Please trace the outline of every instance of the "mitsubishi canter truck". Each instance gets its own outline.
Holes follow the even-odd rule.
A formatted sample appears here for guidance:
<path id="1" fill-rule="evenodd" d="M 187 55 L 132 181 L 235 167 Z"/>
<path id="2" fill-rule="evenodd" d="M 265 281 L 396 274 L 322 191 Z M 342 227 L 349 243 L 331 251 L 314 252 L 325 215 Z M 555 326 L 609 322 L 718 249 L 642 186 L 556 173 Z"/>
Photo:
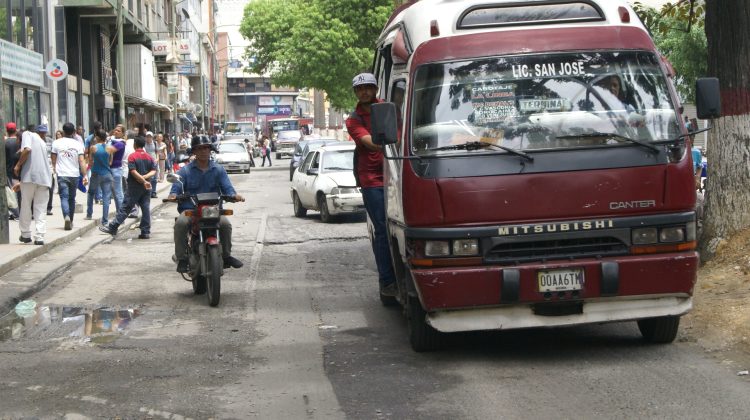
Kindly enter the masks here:
<path id="1" fill-rule="evenodd" d="M 503 0 L 423 0 L 397 8 L 379 38 L 373 69 L 384 103 L 372 105 L 373 140 L 383 146 L 388 234 L 400 291 L 396 299 L 407 312 L 411 345 L 417 352 L 438 348 L 447 333 L 474 330 L 499 330 L 636 320 L 644 339 L 654 342 L 673 342 L 681 316 L 690 310 L 699 261 L 696 245 L 696 195 L 689 140 L 681 119 L 681 107 L 672 81 L 673 71 L 630 6 L 620 0 Z M 700 118 L 716 118 L 720 112 L 717 79 L 700 79 L 697 102 Z"/>

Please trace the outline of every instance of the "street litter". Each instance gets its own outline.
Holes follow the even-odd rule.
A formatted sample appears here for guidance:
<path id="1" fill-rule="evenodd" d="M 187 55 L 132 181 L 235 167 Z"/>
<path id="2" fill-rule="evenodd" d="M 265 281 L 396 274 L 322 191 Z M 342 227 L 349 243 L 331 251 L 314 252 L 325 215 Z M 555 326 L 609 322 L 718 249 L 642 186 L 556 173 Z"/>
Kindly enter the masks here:
<path id="1" fill-rule="evenodd" d="M 737 376 L 746 376 L 750 374 L 750 372 L 747 370 L 743 370 L 745 371 L 739 371 L 737 374 Z"/>
<path id="2" fill-rule="evenodd" d="M 319 329 L 324 330 L 337 329 L 338 327 L 339 326 L 331 325 L 323 325 L 319 326 Z"/>

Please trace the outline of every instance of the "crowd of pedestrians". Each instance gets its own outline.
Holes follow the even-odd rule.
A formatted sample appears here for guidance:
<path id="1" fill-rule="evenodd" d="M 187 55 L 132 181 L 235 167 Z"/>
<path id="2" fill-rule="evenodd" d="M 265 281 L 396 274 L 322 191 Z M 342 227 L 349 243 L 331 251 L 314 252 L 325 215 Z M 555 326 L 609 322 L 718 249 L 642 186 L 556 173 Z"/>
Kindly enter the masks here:
<path id="1" fill-rule="evenodd" d="M 164 182 L 166 173 L 172 172 L 176 154 L 187 150 L 191 138 L 186 132 L 167 141 L 163 133 L 153 134 L 145 124 L 128 131 L 122 124 L 107 132 L 100 122 L 95 122 L 90 133 L 86 135 L 82 126 L 66 123 L 54 135 L 54 140 L 48 137 L 47 125 L 29 126 L 24 130 L 17 127 L 15 123 L 9 121 L 5 126 L 6 175 L 8 186 L 16 195 L 17 206 L 9 209 L 9 219 L 18 221 L 21 234 L 18 241 L 25 243 L 44 244 L 47 216 L 53 215 L 52 200 L 56 184 L 65 231 L 73 229 L 76 210 L 76 197 L 78 192 L 86 193 L 85 220 L 97 219 L 106 232 L 114 231 L 128 217 L 138 217 L 140 207 L 142 213 L 140 239 L 149 239 L 149 226 L 149 199 L 156 197 L 157 182 Z M 110 224 L 110 207 L 113 200 L 117 216 Z M 101 205 L 101 214 L 95 214 L 95 205 Z M 153 172 L 145 158 L 153 163 Z M 148 192 L 144 200 L 143 195 L 144 188 Z"/>

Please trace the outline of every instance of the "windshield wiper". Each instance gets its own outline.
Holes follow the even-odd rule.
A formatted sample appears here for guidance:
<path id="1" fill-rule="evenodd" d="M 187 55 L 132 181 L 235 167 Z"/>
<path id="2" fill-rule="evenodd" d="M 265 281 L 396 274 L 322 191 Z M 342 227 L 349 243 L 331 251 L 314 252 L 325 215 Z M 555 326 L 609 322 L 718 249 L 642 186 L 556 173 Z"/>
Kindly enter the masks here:
<path id="1" fill-rule="evenodd" d="M 639 139 L 636 139 L 621 135 L 617 133 L 593 132 L 589 133 L 585 133 L 572 135 L 557 136 L 556 139 L 563 139 L 561 140 L 578 138 L 599 137 L 610 137 L 622 140 L 642 146 L 647 148 L 651 150 L 656 153 L 660 153 L 660 149 L 652 144 Z"/>
<path id="2" fill-rule="evenodd" d="M 353 170 L 353 168 L 339 167 L 325 167 L 324 170 Z"/>
<path id="3" fill-rule="evenodd" d="M 534 157 L 522 151 L 505 146 L 503 146 L 491 143 L 476 141 L 461 144 L 444 146 L 425 149 L 431 151 L 458 150 L 476 150 L 491 147 L 502 150 L 514 155 L 521 157 L 530 162 L 534 161 Z"/>

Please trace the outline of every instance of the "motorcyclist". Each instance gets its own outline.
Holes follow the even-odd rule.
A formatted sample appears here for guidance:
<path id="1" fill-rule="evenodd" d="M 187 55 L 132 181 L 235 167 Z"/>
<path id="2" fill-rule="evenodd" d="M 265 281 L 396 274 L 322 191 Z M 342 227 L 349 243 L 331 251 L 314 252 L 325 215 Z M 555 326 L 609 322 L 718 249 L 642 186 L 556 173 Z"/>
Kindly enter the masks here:
<path id="1" fill-rule="evenodd" d="M 233 196 L 236 201 L 245 201 L 244 197 L 237 194 L 224 168 L 210 159 L 214 146 L 208 137 L 195 135 L 191 140 L 191 151 L 195 158 L 192 162 L 180 169 L 177 173 L 181 178 L 182 184 L 174 183 L 167 199 L 174 200 L 181 192 L 184 185 L 184 194 L 192 194 L 216 192 L 222 195 Z M 191 218 L 185 215 L 186 210 L 194 209 L 194 205 L 189 201 L 181 201 L 178 205 L 178 210 L 180 214 L 175 221 L 174 230 L 175 254 L 177 259 L 177 272 L 187 273 L 189 268 L 187 243 L 189 230 L 191 225 Z M 232 226 L 227 217 L 221 215 L 219 228 L 223 254 L 224 268 L 239 268 L 244 265 L 241 261 L 231 256 L 231 240 Z"/>

